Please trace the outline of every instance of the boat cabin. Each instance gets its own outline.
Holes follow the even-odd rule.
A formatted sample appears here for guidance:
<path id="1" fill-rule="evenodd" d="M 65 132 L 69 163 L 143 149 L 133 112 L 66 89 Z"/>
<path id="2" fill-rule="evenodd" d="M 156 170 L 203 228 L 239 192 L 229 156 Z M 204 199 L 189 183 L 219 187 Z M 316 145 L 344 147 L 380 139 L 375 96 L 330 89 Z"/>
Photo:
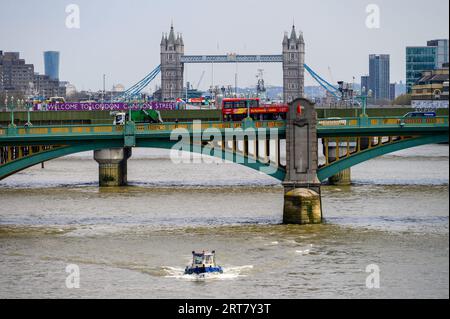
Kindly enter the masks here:
<path id="1" fill-rule="evenodd" d="M 213 268 L 216 264 L 215 263 L 215 251 L 210 252 L 206 252 L 204 251 L 200 253 L 193 251 L 192 254 L 193 254 L 193 258 L 192 267 L 207 267 L 212 266 Z"/>
<path id="2" fill-rule="evenodd" d="M 184 273 L 190 275 L 194 274 L 201 275 L 208 273 L 223 273 L 223 270 L 221 266 L 217 266 L 215 260 L 215 251 L 209 252 L 204 251 L 200 253 L 194 251 L 192 252 L 193 258 L 191 266 L 187 266 Z"/>

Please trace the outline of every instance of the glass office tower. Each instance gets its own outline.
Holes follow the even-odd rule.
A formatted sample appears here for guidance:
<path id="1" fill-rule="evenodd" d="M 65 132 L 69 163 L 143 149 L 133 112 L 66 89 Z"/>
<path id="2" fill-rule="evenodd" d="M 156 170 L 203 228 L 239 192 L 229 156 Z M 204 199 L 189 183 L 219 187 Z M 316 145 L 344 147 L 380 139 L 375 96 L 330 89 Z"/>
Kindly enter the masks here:
<path id="1" fill-rule="evenodd" d="M 44 55 L 45 75 L 49 76 L 51 80 L 52 79 L 55 80 L 59 80 L 59 56 L 60 56 L 59 52 L 55 51 L 47 51 L 43 53 L 45 54 Z"/>
<path id="2" fill-rule="evenodd" d="M 436 47 L 425 47 L 406 47 L 406 78 L 407 92 L 411 94 L 411 89 L 415 82 L 421 78 L 424 71 L 431 70 L 435 69 L 436 65 L 437 49 Z"/>
<path id="3" fill-rule="evenodd" d="M 382 54 L 380 55 L 369 55 L 369 89 L 371 89 L 373 93 L 372 97 L 376 100 L 390 100 L 390 55 Z"/>
<path id="4" fill-rule="evenodd" d="M 411 93 L 412 86 L 421 78 L 424 71 L 429 71 L 442 68 L 444 63 L 449 63 L 448 39 L 439 39 L 427 41 L 427 46 L 422 46 L 406 47 L 406 78 L 407 92 Z"/>
<path id="5" fill-rule="evenodd" d="M 439 39 L 437 40 L 433 40 L 427 41 L 427 46 L 430 47 L 437 47 L 437 50 L 436 55 L 437 53 L 436 62 L 436 69 L 442 69 L 444 64 L 449 62 L 448 39 Z"/>

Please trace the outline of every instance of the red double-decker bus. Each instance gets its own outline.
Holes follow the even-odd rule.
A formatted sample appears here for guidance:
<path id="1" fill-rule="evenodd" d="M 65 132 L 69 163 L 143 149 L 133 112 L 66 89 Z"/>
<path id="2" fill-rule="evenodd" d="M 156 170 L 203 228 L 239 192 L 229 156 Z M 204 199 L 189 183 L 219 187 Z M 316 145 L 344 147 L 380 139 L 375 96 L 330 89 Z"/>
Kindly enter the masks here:
<path id="1" fill-rule="evenodd" d="M 282 104 L 261 104 L 259 98 L 224 98 L 221 105 L 222 109 L 223 121 L 241 121 L 249 115 L 254 120 L 278 120 L 285 119 L 288 111 L 288 105 Z"/>

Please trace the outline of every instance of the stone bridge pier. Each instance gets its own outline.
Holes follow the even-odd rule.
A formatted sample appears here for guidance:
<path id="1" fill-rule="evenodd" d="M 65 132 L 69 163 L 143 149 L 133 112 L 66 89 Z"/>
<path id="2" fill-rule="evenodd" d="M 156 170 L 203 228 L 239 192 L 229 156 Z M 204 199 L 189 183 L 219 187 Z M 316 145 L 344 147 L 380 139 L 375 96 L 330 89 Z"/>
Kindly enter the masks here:
<path id="1" fill-rule="evenodd" d="M 132 148 L 117 148 L 113 149 L 94 150 L 94 158 L 99 164 L 99 187 L 112 187 L 123 186 L 127 185 L 127 160 L 131 157 L 132 153 Z"/>
<path id="2" fill-rule="evenodd" d="M 283 183 L 285 191 L 283 218 L 283 223 L 288 224 L 316 224 L 322 222 L 321 191 L 321 184 L 317 176 L 318 162 L 317 116 L 314 105 L 308 99 L 300 98 L 293 101 L 290 105 L 287 117 L 286 130 L 286 177 Z"/>

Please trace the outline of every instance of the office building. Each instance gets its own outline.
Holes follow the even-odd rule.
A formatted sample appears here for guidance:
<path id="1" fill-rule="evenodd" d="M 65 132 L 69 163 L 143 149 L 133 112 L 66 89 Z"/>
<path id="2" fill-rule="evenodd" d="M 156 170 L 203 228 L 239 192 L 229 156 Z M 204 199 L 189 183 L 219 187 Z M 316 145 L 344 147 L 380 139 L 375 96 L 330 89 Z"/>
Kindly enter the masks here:
<path id="1" fill-rule="evenodd" d="M 6 52 L 0 51 L 0 92 L 5 92 L 12 96 L 20 93 L 25 94 L 30 91 L 33 85 L 34 75 L 34 66 L 31 64 L 26 64 L 24 59 L 20 59 L 19 52 Z"/>
<path id="2" fill-rule="evenodd" d="M 449 71 L 448 63 L 444 63 L 442 68 L 423 72 L 422 77 L 412 87 L 412 100 L 435 100 L 448 99 L 448 93 Z"/>
<path id="3" fill-rule="evenodd" d="M 390 84 L 389 95 L 389 100 L 394 101 L 396 97 L 396 83 L 392 83 Z"/>
<path id="4" fill-rule="evenodd" d="M 448 39 L 440 39 L 434 40 L 427 41 L 427 46 L 411 46 L 406 48 L 406 77 L 407 93 L 411 93 L 412 87 L 422 76 L 423 72 L 442 68 L 444 64 L 449 62 Z"/>
<path id="5" fill-rule="evenodd" d="M 35 91 L 39 93 L 40 96 L 49 97 L 66 97 L 66 89 L 65 85 L 57 80 L 51 79 L 49 76 L 36 73 L 34 76 L 34 85 Z"/>
<path id="6" fill-rule="evenodd" d="M 45 75 L 49 77 L 50 79 L 55 80 L 59 80 L 59 59 L 60 55 L 59 52 L 55 51 L 47 51 L 43 53 L 45 54 L 44 55 Z"/>
<path id="7" fill-rule="evenodd" d="M 396 97 L 397 97 L 406 93 L 406 84 L 401 81 L 398 83 L 396 83 L 395 92 Z"/>
<path id="8" fill-rule="evenodd" d="M 369 76 L 367 75 L 363 76 L 361 76 L 361 93 L 367 93 L 369 89 Z M 362 91 L 366 90 L 365 91 L 365 92 Z"/>
<path id="9" fill-rule="evenodd" d="M 444 64 L 449 62 L 448 40 L 449 39 L 439 39 L 437 40 L 433 40 L 427 41 L 427 46 L 430 47 L 435 47 L 437 48 L 436 55 L 436 62 L 435 69 L 442 69 L 444 66 Z"/>
<path id="10" fill-rule="evenodd" d="M 372 96 L 376 101 L 389 100 L 390 96 L 389 94 L 390 84 L 390 56 L 385 54 L 377 55 L 373 54 L 369 56 L 369 89 L 372 90 Z"/>

